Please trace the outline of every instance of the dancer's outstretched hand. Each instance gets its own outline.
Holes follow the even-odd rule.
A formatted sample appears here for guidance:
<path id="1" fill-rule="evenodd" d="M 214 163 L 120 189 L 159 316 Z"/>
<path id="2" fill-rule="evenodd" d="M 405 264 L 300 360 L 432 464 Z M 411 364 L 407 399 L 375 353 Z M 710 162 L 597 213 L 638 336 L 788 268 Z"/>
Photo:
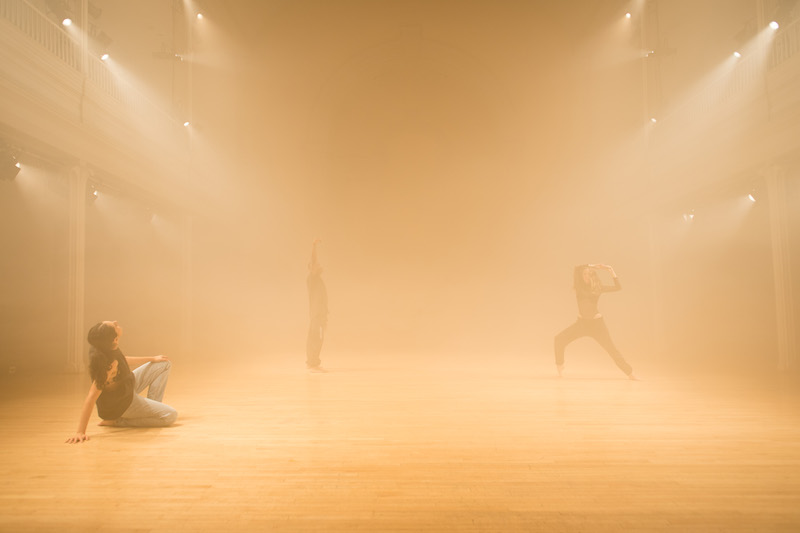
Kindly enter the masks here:
<path id="1" fill-rule="evenodd" d="M 65 441 L 65 443 L 77 443 L 89 440 L 89 436 L 84 433 L 76 433 L 76 434 Z"/>

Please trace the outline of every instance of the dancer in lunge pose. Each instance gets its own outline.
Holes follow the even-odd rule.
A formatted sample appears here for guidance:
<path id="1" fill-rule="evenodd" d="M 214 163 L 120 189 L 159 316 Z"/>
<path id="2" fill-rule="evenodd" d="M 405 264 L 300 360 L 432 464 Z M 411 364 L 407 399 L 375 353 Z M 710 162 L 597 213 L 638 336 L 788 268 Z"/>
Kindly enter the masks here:
<path id="1" fill-rule="evenodd" d="M 326 286 L 321 277 L 323 269 L 318 260 L 317 251 L 317 245 L 322 242 L 316 238 L 312 245 L 311 261 L 308 266 L 309 270 L 307 281 L 310 322 L 306 346 L 307 357 L 306 364 L 309 371 L 314 372 L 326 372 L 321 366 L 320 356 L 328 318 L 328 302 Z"/>
<path id="2" fill-rule="evenodd" d="M 167 357 L 160 355 L 152 357 L 128 357 L 123 355 L 119 348 L 119 341 L 123 330 L 116 321 L 104 321 L 93 326 L 86 337 L 91 345 L 89 371 L 92 383 L 84 403 L 75 435 L 67 439 L 66 443 L 78 443 L 89 439 L 85 432 L 95 403 L 101 420 L 100 425 L 127 427 L 162 427 L 171 425 L 177 418 L 176 410 L 161 402 L 167 382 L 171 365 Z M 139 395 L 146 387 L 147 399 Z"/>
<path id="3" fill-rule="evenodd" d="M 609 354 L 620 369 L 632 380 L 638 379 L 633 373 L 631 366 L 625 360 L 612 341 L 603 317 L 598 310 L 598 301 L 601 293 L 621 290 L 621 285 L 616 274 L 611 266 L 599 264 L 591 265 L 587 264 L 575 267 L 574 274 L 574 286 L 578 307 L 578 317 L 576 322 L 558 334 L 554 339 L 555 360 L 559 376 L 563 374 L 564 362 L 564 353 L 567 345 L 580 337 L 589 336 L 598 342 Z M 603 285 L 596 270 L 605 270 L 611 274 L 614 285 Z"/>

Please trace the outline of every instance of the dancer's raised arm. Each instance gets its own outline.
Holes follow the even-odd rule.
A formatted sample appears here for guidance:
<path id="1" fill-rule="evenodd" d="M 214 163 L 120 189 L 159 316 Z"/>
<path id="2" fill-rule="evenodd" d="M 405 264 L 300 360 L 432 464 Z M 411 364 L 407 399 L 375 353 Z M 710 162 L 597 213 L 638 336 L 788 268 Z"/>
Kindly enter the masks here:
<path id="1" fill-rule="evenodd" d="M 603 270 L 609 272 L 612 277 L 614 285 L 609 285 L 601 284 L 601 292 L 611 292 L 621 290 L 621 284 L 614 270 L 610 265 L 600 264 L 587 265 L 596 270 Z"/>
<path id="2" fill-rule="evenodd" d="M 309 270 L 312 271 L 320 266 L 318 259 L 317 249 L 317 245 L 322 242 L 319 238 L 315 238 L 312 244 L 312 248 L 311 257 L 309 264 Z"/>

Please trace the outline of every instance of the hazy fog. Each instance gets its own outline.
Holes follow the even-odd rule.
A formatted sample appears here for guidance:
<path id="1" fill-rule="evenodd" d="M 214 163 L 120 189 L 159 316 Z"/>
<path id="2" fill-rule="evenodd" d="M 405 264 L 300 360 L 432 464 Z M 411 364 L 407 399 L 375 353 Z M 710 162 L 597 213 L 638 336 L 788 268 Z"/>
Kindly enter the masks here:
<path id="1" fill-rule="evenodd" d="M 330 322 L 322 360 L 338 352 L 362 353 L 366 359 L 406 353 L 456 354 L 493 361 L 507 354 L 550 362 L 553 336 L 576 318 L 571 268 L 585 262 L 614 265 L 624 289 L 599 301 L 614 339 L 634 367 L 744 365 L 774 367 L 775 333 L 768 206 L 725 207 L 737 198 L 723 175 L 661 175 L 652 161 L 682 157 L 680 145 L 668 156 L 654 148 L 651 116 L 669 117 L 700 88 L 696 84 L 726 60 L 739 32 L 754 15 L 752 2 L 671 2 L 659 9 L 661 35 L 646 34 L 622 15 L 638 6 L 624 2 L 228 1 L 205 1 L 207 17 L 194 27 L 191 100 L 183 103 L 192 118 L 192 172 L 180 193 L 182 209 L 158 214 L 161 222 L 126 211 L 126 199 L 97 200 L 87 215 L 87 324 L 106 318 L 126 321 L 130 350 L 181 351 L 182 319 L 191 333 L 183 357 L 255 357 L 278 353 L 302 362 L 308 309 L 305 279 L 312 239 L 318 237 L 330 303 Z M 152 58 L 159 40 L 175 26 L 158 17 L 140 34 L 120 30 L 115 57 L 165 101 L 180 77 Z M 126 2 L 106 2 L 104 17 L 110 29 L 126 27 L 126 15 L 147 17 L 147 1 L 132 15 Z M 710 217 L 682 226 L 683 201 L 701 189 Z M 47 232 L 60 243 L 59 229 L 38 233 L 36 249 L 55 251 L 51 275 L 59 288 L 59 246 L 47 246 Z M 660 59 L 657 86 L 641 55 L 657 41 L 669 54 Z M 696 144 L 710 141 L 691 117 L 679 128 Z M 589 343 L 575 344 L 580 357 L 608 357 Z M 39 216 L 59 218 L 59 201 L 48 207 L 36 199 Z M 692 159 L 691 165 L 716 167 L 717 155 L 711 148 L 707 160 Z M 11 246 L 23 247 L 23 236 L 6 237 Z M 187 272 L 181 258 L 187 249 L 192 261 Z M 33 317 L 44 296 L 31 304 Z M 660 138 L 661 147 L 678 139 Z M 748 143 L 745 126 L 739 144 Z"/>

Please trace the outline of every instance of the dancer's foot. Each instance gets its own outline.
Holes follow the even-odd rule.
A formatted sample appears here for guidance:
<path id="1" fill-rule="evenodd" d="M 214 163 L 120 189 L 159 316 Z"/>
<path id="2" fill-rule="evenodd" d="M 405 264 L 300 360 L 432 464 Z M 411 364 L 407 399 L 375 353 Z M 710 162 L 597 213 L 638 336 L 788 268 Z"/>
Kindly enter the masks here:
<path id="1" fill-rule="evenodd" d="M 635 381 L 641 381 L 641 379 L 632 372 L 629 374 L 628 375 L 628 379 Z"/>
<path id="2" fill-rule="evenodd" d="M 117 421 L 115 420 L 102 420 L 97 424 L 100 426 L 115 426 Z"/>
<path id="3" fill-rule="evenodd" d="M 560 377 L 562 377 L 564 368 L 564 365 L 562 364 L 558 364 L 556 365 L 557 369 L 559 378 Z"/>
<path id="4" fill-rule="evenodd" d="M 312 367 L 308 367 L 308 371 L 312 373 L 328 373 L 327 369 L 324 368 L 320 366 L 314 366 Z"/>

